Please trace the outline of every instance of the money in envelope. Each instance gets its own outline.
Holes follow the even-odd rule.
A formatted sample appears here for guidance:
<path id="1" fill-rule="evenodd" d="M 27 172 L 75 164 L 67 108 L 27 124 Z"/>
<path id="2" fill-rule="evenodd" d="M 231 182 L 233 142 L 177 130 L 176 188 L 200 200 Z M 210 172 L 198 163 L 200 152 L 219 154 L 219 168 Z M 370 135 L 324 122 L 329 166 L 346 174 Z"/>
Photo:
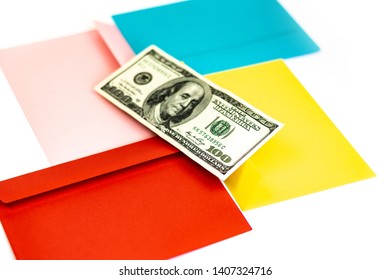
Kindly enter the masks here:
<path id="1" fill-rule="evenodd" d="M 275 120 L 227 90 L 218 86 L 157 47 L 152 45 L 140 53 L 96 86 L 95 90 L 113 104 L 133 117 L 195 161 L 223 181 L 282 128 L 283 124 Z"/>

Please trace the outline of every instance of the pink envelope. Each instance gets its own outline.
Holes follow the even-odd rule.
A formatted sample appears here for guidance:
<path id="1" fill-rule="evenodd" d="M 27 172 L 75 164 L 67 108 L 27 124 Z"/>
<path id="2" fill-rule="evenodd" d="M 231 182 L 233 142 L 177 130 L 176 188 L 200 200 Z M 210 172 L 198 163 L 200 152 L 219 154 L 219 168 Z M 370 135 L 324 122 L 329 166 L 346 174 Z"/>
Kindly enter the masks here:
<path id="1" fill-rule="evenodd" d="M 16 257 L 20 259 L 163 259 L 173 257 L 248 231 L 250 227 L 237 206 L 220 181 L 127 115 L 94 92 L 92 87 L 120 66 L 98 32 L 94 30 L 66 37 L 0 51 L 0 65 L 50 164 L 47 168 L 0 181 L 0 218 Z M 122 44 L 128 51 L 122 56 L 115 56 L 122 62 L 133 55 L 129 47 Z M 104 38 L 115 35 L 104 28 L 114 28 L 99 23 Z"/>
<path id="2" fill-rule="evenodd" d="M 93 88 L 100 80 L 119 67 L 111 52 L 103 42 L 97 31 L 89 32 L 30 45 L 3 50 L 0 54 L 1 66 L 35 134 L 51 164 L 55 165 L 143 140 L 154 136 L 154 134 L 130 117 L 96 95 Z"/>

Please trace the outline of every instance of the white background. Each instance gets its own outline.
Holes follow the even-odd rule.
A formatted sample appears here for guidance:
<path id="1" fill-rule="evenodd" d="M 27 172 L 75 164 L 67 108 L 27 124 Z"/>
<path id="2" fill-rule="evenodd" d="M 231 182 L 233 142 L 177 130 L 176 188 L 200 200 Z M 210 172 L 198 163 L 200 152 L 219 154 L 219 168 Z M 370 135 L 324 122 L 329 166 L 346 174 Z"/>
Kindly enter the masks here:
<path id="1" fill-rule="evenodd" d="M 318 53 L 287 60 L 287 64 L 331 119 L 376 173 L 378 177 L 348 185 L 245 212 L 244 214 L 253 228 L 250 232 L 189 253 L 166 262 L 132 262 L 128 261 L 78 262 L 13 261 L 4 236 L 0 232 L 0 279 L 111 279 L 119 279 L 118 270 L 125 265 L 132 267 L 139 265 L 154 267 L 162 266 L 197 267 L 210 269 L 214 266 L 237 265 L 271 266 L 274 274 L 270 277 L 260 277 L 256 279 L 390 279 L 390 236 L 389 215 L 390 211 L 389 172 L 390 166 L 389 159 L 388 136 L 390 80 L 389 70 L 390 54 L 390 7 L 385 0 L 360 1 L 356 0 L 280 0 L 283 5 L 317 43 L 322 50 Z M 41 0 L 0 0 L 0 48 L 8 47 L 63 36 L 93 28 L 93 20 L 109 20 L 110 15 L 165 3 L 170 1 L 90 0 L 45 1 Z M 245 280 L 251 277 L 240 276 Z"/>

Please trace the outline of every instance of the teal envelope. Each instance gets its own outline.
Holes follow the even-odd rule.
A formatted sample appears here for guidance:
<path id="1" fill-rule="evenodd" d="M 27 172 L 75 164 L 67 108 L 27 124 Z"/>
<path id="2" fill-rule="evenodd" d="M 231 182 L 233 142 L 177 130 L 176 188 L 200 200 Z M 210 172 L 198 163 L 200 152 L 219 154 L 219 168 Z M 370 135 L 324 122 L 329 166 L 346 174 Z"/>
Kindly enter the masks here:
<path id="1" fill-rule="evenodd" d="M 181 2 L 142 10 L 112 16 L 115 22 L 127 41 L 136 53 L 153 44 L 186 63 L 200 73 L 205 74 L 252 64 L 280 58 L 288 58 L 317 51 L 320 49 L 276 0 L 243 0 L 237 1 L 215 0 L 197 0 Z"/>

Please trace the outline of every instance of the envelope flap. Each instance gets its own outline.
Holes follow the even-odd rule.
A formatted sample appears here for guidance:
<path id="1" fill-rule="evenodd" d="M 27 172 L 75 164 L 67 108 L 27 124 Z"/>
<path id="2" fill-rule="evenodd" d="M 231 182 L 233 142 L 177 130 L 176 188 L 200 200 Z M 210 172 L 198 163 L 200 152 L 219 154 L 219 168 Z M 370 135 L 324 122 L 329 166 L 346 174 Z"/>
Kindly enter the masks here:
<path id="1" fill-rule="evenodd" d="M 153 137 L 146 140 L 93 155 L 47 168 L 0 182 L 0 200 L 5 203 L 9 203 L 72 184 L 127 167 L 135 165 L 178 152 L 174 147 L 158 137 Z"/>
<path id="2" fill-rule="evenodd" d="M 113 19 L 127 41 L 137 54 L 151 44 L 156 45 L 202 74 L 215 72 L 280 58 L 287 58 L 317 51 L 320 49 L 276 0 L 267 0 L 263 1 L 251 0 L 231 1 L 228 6 L 224 0 L 216 0 L 212 1 L 186 1 L 122 14 L 114 15 Z"/>
<path id="3" fill-rule="evenodd" d="M 96 29 L 101 37 L 104 41 L 110 50 L 112 54 L 120 65 L 123 65 L 128 62 L 131 58 L 135 56 L 134 52 L 123 37 L 119 30 L 113 25 L 98 21 L 94 21 Z"/>

